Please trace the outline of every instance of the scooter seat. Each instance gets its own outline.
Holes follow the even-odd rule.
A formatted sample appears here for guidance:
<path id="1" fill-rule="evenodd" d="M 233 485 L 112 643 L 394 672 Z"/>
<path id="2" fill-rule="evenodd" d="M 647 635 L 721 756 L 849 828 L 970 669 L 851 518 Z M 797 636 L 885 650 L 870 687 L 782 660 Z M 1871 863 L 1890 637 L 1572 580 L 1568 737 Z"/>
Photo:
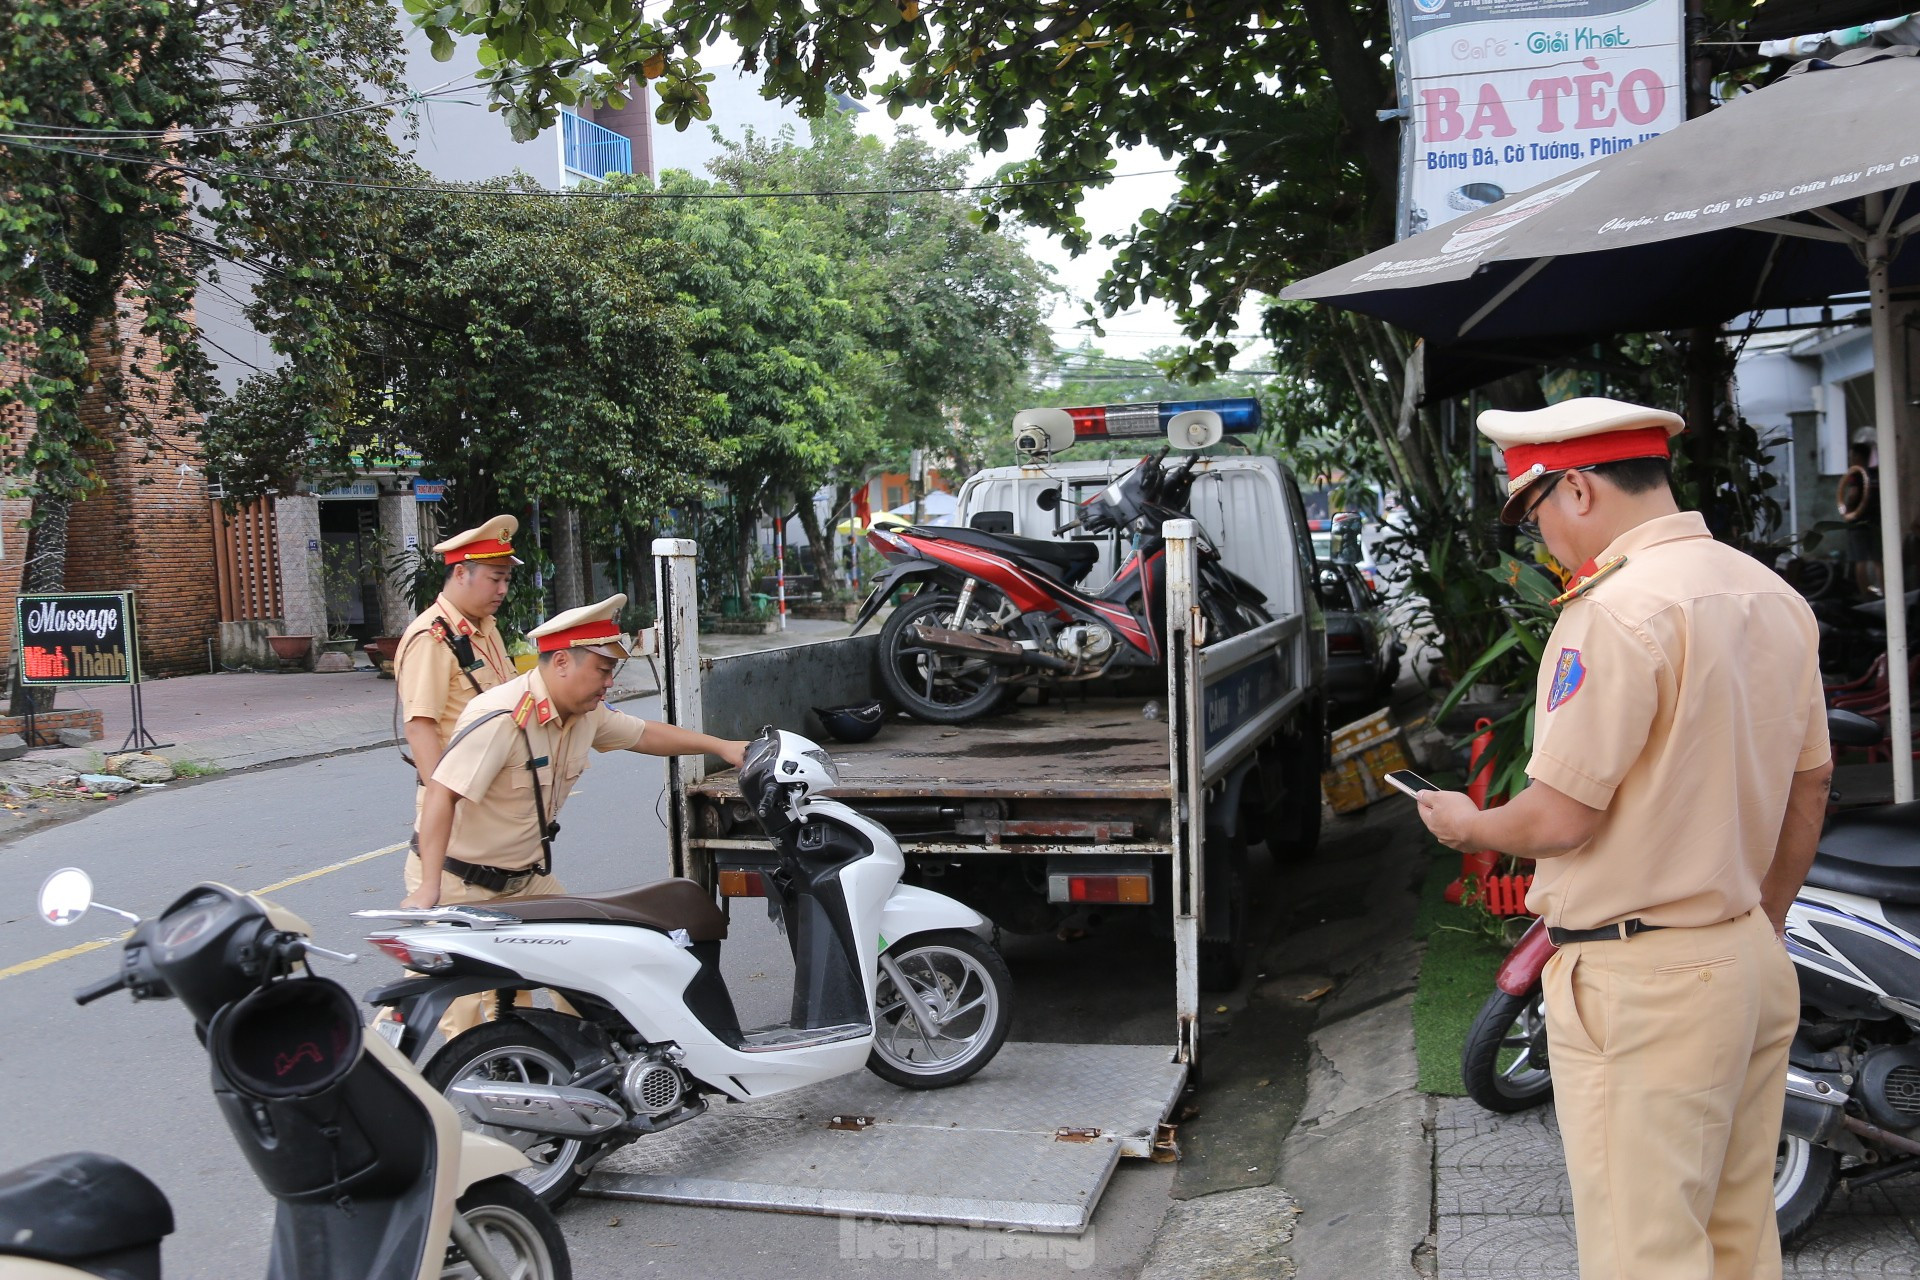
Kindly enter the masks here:
<path id="1" fill-rule="evenodd" d="M 487 904 L 489 910 L 499 910 L 526 922 L 559 923 L 612 923 L 633 924 L 665 932 L 684 929 L 691 942 L 722 941 L 727 936 L 727 919 L 704 889 L 691 879 L 675 878 L 600 895 L 540 895 L 504 900 Z"/>
<path id="2" fill-rule="evenodd" d="M 1808 885 L 1894 903 L 1920 904 L 1920 801 L 1842 811 L 1833 815 L 1819 841 L 1817 855 L 1807 878 Z"/>
<path id="3" fill-rule="evenodd" d="M 1057 576 L 1070 583 L 1078 581 L 1098 562 L 1100 548 L 1092 542 L 1066 542 L 987 532 L 963 527 L 937 527 L 911 530 L 915 536 L 951 541 L 1010 556 L 1050 576 Z"/>
<path id="4" fill-rule="evenodd" d="M 163 1192 L 139 1170 L 110 1156 L 93 1153 L 73 1153 L 44 1159 L 0 1175 L 0 1254 L 57 1263 L 100 1276 L 124 1277 L 128 1280 L 160 1280 L 160 1243 L 175 1228 L 172 1210 Z"/>

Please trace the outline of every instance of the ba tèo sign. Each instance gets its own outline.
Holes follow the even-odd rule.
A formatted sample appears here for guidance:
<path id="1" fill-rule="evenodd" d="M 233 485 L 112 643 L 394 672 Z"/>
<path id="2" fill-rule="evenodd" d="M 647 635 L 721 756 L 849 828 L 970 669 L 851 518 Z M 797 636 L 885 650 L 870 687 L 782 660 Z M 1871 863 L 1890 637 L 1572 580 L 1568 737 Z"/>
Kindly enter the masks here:
<path id="1" fill-rule="evenodd" d="M 24 594 L 18 597 L 15 634 L 20 657 L 20 679 L 27 685 L 102 685 L 135 683 L 138 664 L 133 592 Z"/>
<path id="2" fill-rule="evenodd" d="M 1686 118 L 1681 0 L 1390 0 L 1400 95 L 1404 110 L 1399 234 L 1402 238 L 1444 223 L 1675 127 Z"/>

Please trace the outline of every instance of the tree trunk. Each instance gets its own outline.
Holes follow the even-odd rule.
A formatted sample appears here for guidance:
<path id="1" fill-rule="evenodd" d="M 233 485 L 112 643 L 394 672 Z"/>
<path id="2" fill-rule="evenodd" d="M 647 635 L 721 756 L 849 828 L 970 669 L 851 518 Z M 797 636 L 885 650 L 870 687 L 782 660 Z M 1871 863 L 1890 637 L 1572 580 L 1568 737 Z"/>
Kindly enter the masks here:
<path id="1" fill-rule="evenodd" d="M 753 590 L 752 569 L 759 512 L 754 504 L 742 498 L 735 497 L 736 566 L 736 591 L 743 613 L 748 608 Z"/>
<path id="2" fill-rule="evenodd" d="M 34 500 L 20 587 L 21 593 L 62 591 L 65 587 L 69 502 L 41 494 Z M 19 640 L 17 636 L 9 714 L 24 715 L 31 706 L 36 714 L 50 711 L 54 705 L 56 690 L 52 687 L 27 688 L 19 680 Z"/>
<path id="3" fill-rule="evenodd" d="M 814 566 L 826 599 L 833 600 L 840 598 L 844 582 L 840 569 L 832 522 L 822 526 L 817 507 L 810 495 L 804 495 L 799 501 L 798 514 L 813 554 Z"/>
<path id="4" fill-rule="evenodd" d="M 578 513 L 571 503 L 557 503 L 551 508 L 552 531 L 552 551 L 555 567 L 555 590 L 556 610 L 562 612 L 587 604 L 586 575 L 580 533 Z"/>

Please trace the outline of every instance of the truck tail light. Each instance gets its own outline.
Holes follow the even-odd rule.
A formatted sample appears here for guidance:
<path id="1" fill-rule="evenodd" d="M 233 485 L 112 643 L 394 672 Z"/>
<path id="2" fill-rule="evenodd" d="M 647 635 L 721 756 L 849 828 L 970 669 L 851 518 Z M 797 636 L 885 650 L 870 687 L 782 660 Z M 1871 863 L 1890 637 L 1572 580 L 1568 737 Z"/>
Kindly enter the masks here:
<path id="1" fill-rule="evenodd" d="M 395 935 L 387 934 L 369 935 L 367 940 L 380 950 L 411 970 L 424 973 L 436 973 L 451 969 L 454 964 L 453 957 L 447 953 L 409 944 Z"/>
<path id="2" fill-rule="evenodd" d="M 1051 875 L 1050 900 L 1082 903 L 1105 903 L 1143 905 L 1152 902 L 1151 876 L 1146 874 L 1088 874 L 1084 875 Z"/>
<path id="3" fill-rule="evenodd" d="M 1365 653 L 1364 644 L 1360 634 L 1339 634 L 1329 633 L 1327 637 L 1327 648 L 1329 653 Z"/>
<path id="4" fill-rule="evenodd" d="M 721 870 L 718 874 L 720 894 L 724 897 L 767 897 L 762 872 L 747 870 Z"/>

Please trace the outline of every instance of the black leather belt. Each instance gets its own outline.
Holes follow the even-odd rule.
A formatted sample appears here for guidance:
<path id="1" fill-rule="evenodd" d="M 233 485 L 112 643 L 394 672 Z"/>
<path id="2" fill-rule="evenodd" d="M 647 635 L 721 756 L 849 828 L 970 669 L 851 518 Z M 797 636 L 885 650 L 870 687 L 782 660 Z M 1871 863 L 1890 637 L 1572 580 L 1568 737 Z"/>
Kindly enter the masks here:
<path id="1" fill-rule="evenodd" d="M 1662 929 L 1668 927 L 1648 924 L 1636 917 L 1616 924 L 1588 930 L 1573 930 L 1550 927 L 1548 931 L 1549 940 L 1556 946 L 1562 946 L 1572 943 L 1625 939 L 1639 933 Z"/>
<path id="2" fill-rule="evenodd" d="M 443 863 L 444 869 L 467 884 L 494 892 L 504 892 L 517 882 L 523 882 L 544 871 L 544 863 L 512 871 L 465 862 L 447 855 Z"/>

